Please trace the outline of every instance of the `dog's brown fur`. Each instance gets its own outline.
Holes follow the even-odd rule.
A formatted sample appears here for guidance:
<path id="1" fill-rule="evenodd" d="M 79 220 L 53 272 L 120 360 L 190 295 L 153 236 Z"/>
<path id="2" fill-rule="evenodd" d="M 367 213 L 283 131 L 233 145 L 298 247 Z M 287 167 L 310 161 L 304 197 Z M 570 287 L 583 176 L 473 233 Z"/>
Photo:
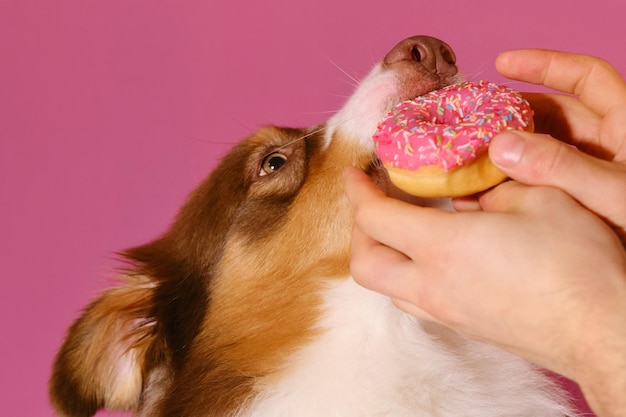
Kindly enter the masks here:
<path id="1" fill-rule="evenodd" d="M 89 416 L 102 407 L 117 409 L 138 409 L 146 399 L 141 389 L 153 373 L 172 388 L 161 404 L 161 415 L 227 415 L 251 394 L 253 379 L 277 371 L 286 355 L 313 335 L 322 281 L 310 277 L 346 277 L 349 273 L 350 212 L 339 178 L 344 167 L 355 165 L 365 169 L 375 157 L 369 152 L 361 154 L 340 141 L 331 142 L 332 151 L 320 152 L 324 138 L 321 127 L 311 130 L 267 127 L 262 129 L 234 148 L 204 183 L 192 194 L 170 230 L 155 242 L 130 250 L 125 254 L 136 266 L 127 273 L 128 285 L 107 291 L 87 308 L 82 318 L 70 328 L 66 343 L 58 354 L 51 382 L 51 391 L 57 409 L 71 416 Z M 117 375 L 104 375 L 120 355 L 132 353 L 141 364 L 141 373 L 127 377 L 121 386 Z M 259 176 L 263 159 L 276 149 L 288 157 L 286 164 L 274 174 Z M 325 208 L 316 216 L 309 215 L 321 206 Z M 102 337 L 116 337 L 103 344 Z M 308 254 L 294 257 L 294 251 Z"/>

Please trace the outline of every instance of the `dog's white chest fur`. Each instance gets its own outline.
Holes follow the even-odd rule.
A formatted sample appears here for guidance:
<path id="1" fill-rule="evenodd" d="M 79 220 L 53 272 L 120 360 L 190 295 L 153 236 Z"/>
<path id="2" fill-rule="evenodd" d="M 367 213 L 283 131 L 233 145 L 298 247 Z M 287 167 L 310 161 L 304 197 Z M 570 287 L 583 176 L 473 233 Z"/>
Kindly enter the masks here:
<path id="1" fill-rule="evenodd" d="M 318 326 L 324 331 L 311 343 L 294 353 L 285 371 L 269 380 L 261 380 L 257 387 L 261 394 L 238 417 L 348 417 L 462 417 L 532 417 L 561 417 L 569 413 L 545 393 L 552 390 L 550 384 L 534 367 L 497 349 L 467 340 L 435 325 L 425 324 L 397 310 L 388 299 L 360 287 L 351 278 L 330 287 L 325 294 L 325 313 Z"/>

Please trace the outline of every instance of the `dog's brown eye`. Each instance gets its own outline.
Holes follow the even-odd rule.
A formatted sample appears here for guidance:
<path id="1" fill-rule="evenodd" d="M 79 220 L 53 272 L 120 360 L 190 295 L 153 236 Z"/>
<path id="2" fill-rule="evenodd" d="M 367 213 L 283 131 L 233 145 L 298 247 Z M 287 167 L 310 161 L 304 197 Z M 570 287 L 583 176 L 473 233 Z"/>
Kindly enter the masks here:
<path id="1" fill-rule="evenodd" d="M 285 164 L 287 160 L 287 156 L 279 152 L 275 152 L 265 157 L 262 163 L 261 168 L 262 168 L 260 174 L 262 176 L 271 174 L 275 172 L 281 168 Z"/>

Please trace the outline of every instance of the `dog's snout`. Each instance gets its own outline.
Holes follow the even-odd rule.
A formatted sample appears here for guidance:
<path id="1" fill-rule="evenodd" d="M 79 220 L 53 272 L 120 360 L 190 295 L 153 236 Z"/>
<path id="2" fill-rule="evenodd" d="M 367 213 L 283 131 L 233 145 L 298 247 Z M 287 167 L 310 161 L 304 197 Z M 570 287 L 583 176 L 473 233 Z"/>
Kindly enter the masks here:
<path id="1" fill-rule="evenodd" d="M 455 75 L 458 71 L 456 64 L 456 57 L 451 47 L 441 40 L 427 36 L 415 36 L 406 39 L 397 44 L 384 58 L 383 64 L 388 67 L 392 66 L 396 63 L 410 61 L 419 64 L 427 71 L 434 74 L 445 77 Z"/>

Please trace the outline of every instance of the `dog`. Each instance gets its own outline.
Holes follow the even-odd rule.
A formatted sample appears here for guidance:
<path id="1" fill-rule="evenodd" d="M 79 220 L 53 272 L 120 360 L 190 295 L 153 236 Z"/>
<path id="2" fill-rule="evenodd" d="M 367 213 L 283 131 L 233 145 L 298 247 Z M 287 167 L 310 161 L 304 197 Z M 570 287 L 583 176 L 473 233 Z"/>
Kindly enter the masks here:
<path id="1" fill-rule="evenodd" d="M 264 127 L 236 145 L 185 202 L 170 229 L 154 241 L 124 252 L 129 267 L 120 273 L 120 285 L 103 292 L 72 325 L 56 357 L 49 386 L 51 401 L 58 416 L 83 417 L 94 415 L 99 409 L 126 410 L 140 417 L 381 417 L 552 417 L 575 416 L 562 392 L 542 370 L 497 348 L 466 339 L 437 324 L 423 322 L 396 309 L 388 298 L 360 287 L 350 278 L 350 247 L 352 212 L 344 193 L 342 171 L 351 165 L 368 172 L 385 192 L 410 201 L 391 185 L 375 154 L 372 136 L 378 121 L 397 103 L 463 80 L 453 50 L 441 40 L 418 35 L 399 42 L 372 70 L 341 109 L 323 125 L 307 128 Z"/>

